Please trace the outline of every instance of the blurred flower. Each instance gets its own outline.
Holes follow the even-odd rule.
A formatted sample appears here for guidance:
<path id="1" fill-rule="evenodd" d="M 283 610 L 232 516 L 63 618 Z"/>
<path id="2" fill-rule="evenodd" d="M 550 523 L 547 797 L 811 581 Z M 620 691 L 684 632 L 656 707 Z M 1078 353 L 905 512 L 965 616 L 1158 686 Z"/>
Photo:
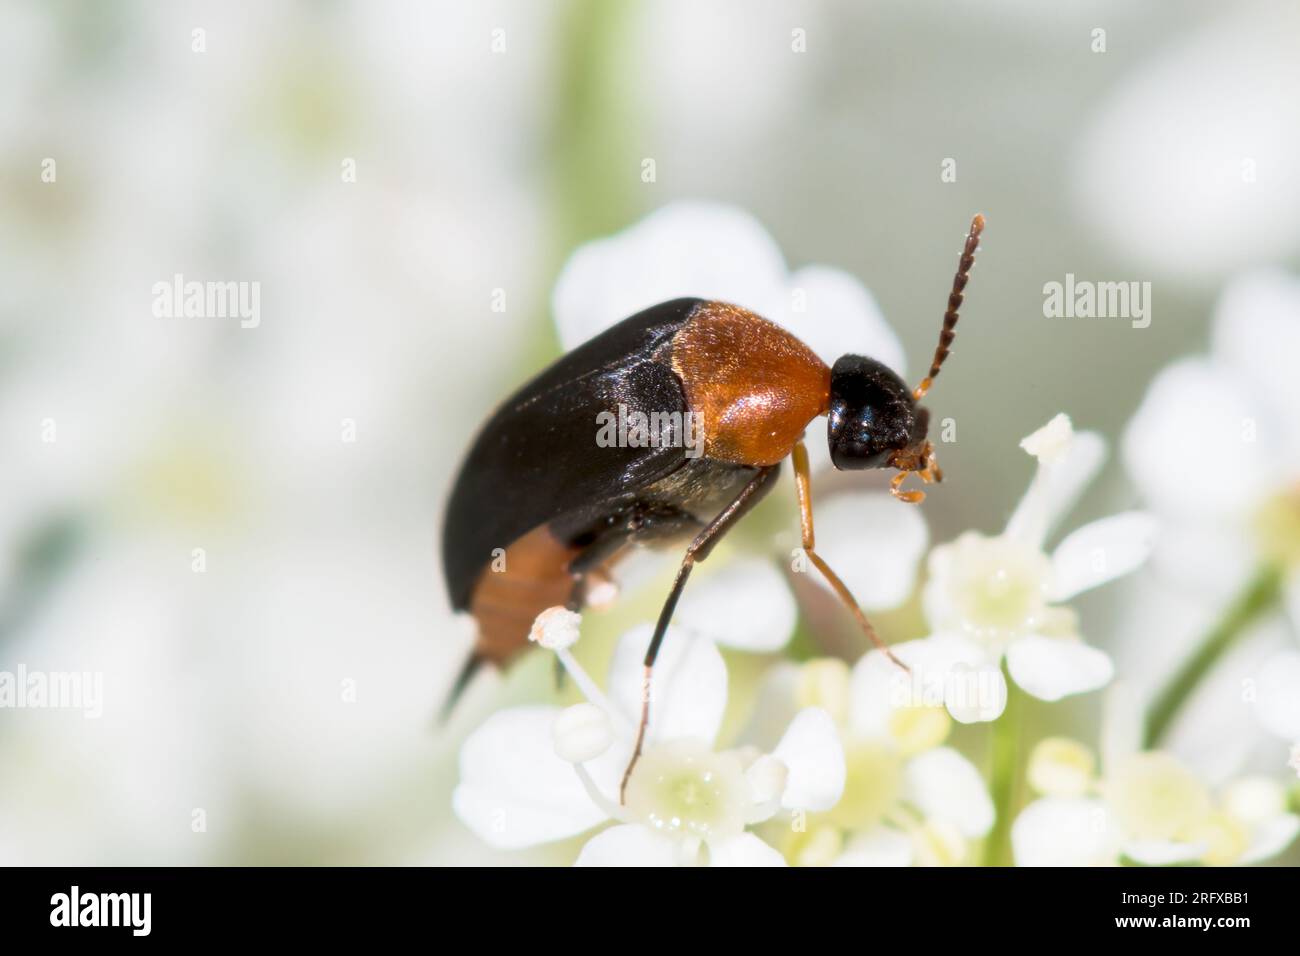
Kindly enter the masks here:
<path id="1" fill-rule="evenodd" d="M 463 408 L 492 400 L 507 350 L 477 350 L 475 363 L 448 363 L 489 327 L 503 343 L 526 321 L 526 308 L 492 312 L 487 291 L 507 286 L 514 306 L 537 287 L 539 196 L 519 174 L 518 159 L 534 134 L 551 47 L 523 42 L 487 72 L 480 49 L 435 12 L 391 4 L 382 16 L 354 4 L 308 13 L 287 8 L 210 9 L 199 24 L 180 7 L 106 11 L 91 24 L 73 14 L 8 13 L 0 46 L 18 72 L 0 95 L 0 168 L 31 170 L 0 216 L 0 332 L 7 363 L 0 389 L 0 435 L 11 450 L 0 530 L 9 552 L 65 517 L 77 535 L 40 595 L 28 594 L 25 568 L 0 558 L 0 613 L 24 602 L 22 625 L 1 635 L 6 661 L 104 673 L 104 718 L 74 723 L 46 710 L 13 715 L 0 739 L 0 764 L 13 769 L 0 793 L 0 858 L 8 862 L 127 863 L 377 859 L 431 826 L 431 814 L 388 810 L 433 777 L 439 744 L 430 730 L 437 687 L 471 638 L 431 584 L 432 487 L 455 460 L 446 452 L 471 427 Z M 255 331 L 214 319 L 161 319 L 150 312 L 151 285 L 173 275 L 261 282 L 266 315 Z M 547 15 L 521 10 L 508 21 L 521 37 Z M 35 159 L 58 158 L 58 183 L 39 181 Z M 440 311 L 482 321 L 418 320 L 435 300 Z M 475 146 L 448 152 L 445 140 L 473 130 Z M 191 30 L 206 29 L 208 51 L 195 54 Z M 443 93 L 429 94 L 431 50 Z M 465 22 L 494 26 L 497 14 L 478 12 Z M 357 180 L 341 179 L 341 165 L 357 160 Z M 191 828 L 197 809 L 206 811 L 207 830 Z"/>
<path id="2" fill-rule="evenodd" d="M 1293 744 L 1300 740 L 1300 652 L 1289 650 L 1277 653 L 1266 661 L 1257 676 L 1255 704 L 1255 714 L 1259 722 L 1267 731 L 1284 740 Z"/>
<path id="3" fill-rule="evenodd" d="M 1030 758 L 1028 772 L 1029 785 L 1041 796 L 1022 811 L 1013 825 L 1012 838 L 1017 865 L 1107 865 L 1125 862 L 1147 865 L 1204 864 L 1213 866 L 1261 862 L 1284 851 L 1300 832 L 1300 816 L 1288 812 L 1285 788 L 1278 782 L 1263 776 L 1240 777 L 1221 788 L 1216 799 L 1202 781 L 1172 754 L 1157 750 L 1141 751 L 1136 744 L 1141 732 L 1137 713 L 1113 693 L 1106 702 L 1107 744 L 1101 777 L 1095 774 L 1096 761 L 1090 749 L 1074 741 L 1054 737 L 1039 743 Z"/>
<path id="4" fill-rule="evenodd" d="M 1300 123 L 1295 122 L 1294 104 L 1300 95 L 1300 64 L 1292 53 L 1300 27 L 1300 10 L 1288 3 L 1263 3 L 1222 9 L 1220 17 L 1142 58 L 1140 68 L 1121 78 L 1096 114 L 1085 123 L 1075 154 L 1075 200 L 1080 216 L 1093 223 L 1118 262 L 1135 262 L 1177 277 L 1183 283 L 1212 283 L 1253 263 L 1282 260 L 1297 249 L 1296 219 L 1300 214 L 1300 179 L 1290 173 L 1300 145 Z"/>
<path id="5" fill-rule="evenodd" d="M 1300 346 L 1300 280 L 1280 272 L 1254 272 L 1238 278 L 1224 290 L 1216 310 L 1210 355 L 1178 360 L 1157 375 L 1123 436 L 1123 455 L 1130 475 L 1161 520 L 1162 536 L 1153 556 L 1153 569 L 1180 589 L 1180 599 L 1213 608 L 1247 585 L 1253 569 L 1278 569 L 1293 631 L 1300 625 L 1300 383 L 1288 359 Z M 1288 741 L 1300 740 L 1300 652 L 1286 649 L 1265 663 L 1257 676 L 1256 717 L 1265 728 Z M 1207 455 L 1231 466 L 1230 472 L 1207 466 Z"/>
<path id="6" fill-rule="evenodd" d="M 918 654 L 918 664 L 909 678 L 912 693 L 931 703 L 942 700 L 954 717 L 964 722 L 995 720 L 1005 706 L 1006 688 L 998 663 L 1005 657 L 1006 667 L 1016 684 L 1035 697 L 1049 701 L 1103 687 L 1114 673 L 1110 657 L 1080 640 L 1076 615 L 1064 602 L 1085 591 L 1135 570 L 1149 554 L 1155 521 L 1144 513 L 1130 512 L 1095 521 L 1070 533 L 1049 556 L 1043 549 L 1049 531 L 1068 510 L 1099 467 L 1104 453 L 1101 438 L 1092 432 L 1076 433 L 1063 413 L 1020 443 L 1038 462 L 1037 474 L 1001 535 L 987 536 L 971 531 L 931 552 L 924 604 L 933 635 L 919 642 L 894 647 L 896 652 Z"/>
<path id="7" fill-rule="evenodd" d="M 782 856 L 746 828 L 770 819 L 781 810 L 826 810 L 837 802 L 844 787 L 844 756 L 833 721 L 824 710 L 811 706 L 798 712 L 770 754 L 751 747 L 718 751 L 715 742 L 726 701 L 727 670 L 714 644 L 705 638 L 668 631 L 650 689 L 653 710 L 643 752 L 619 803 L 620 781 L 633 749 L 643 690 L 642 659 L 651 633 L 649 626 L 632 629 L 620 641 L 611 664 L 607 692 L 596 685 L 567 650 L 576 635 L 576 622 L 552 617 L 539 631 L 588 700 L 572 708 L 526 707 L 501 710 L 468 737 L 461 751 L 461 780 L 452 798 L 456 813 L 465 824 L 492 846 L 519 848 L 573 836 L 611 819 L 617 823 L 586 841 L 577 865 L 783 865 Z M 566 626 L 574 631 L 568 638 L 559 634 Z"/>
<path id="8" fill-rule="evenodd" d="M 971 842 L 987 835 L 994 821 L 994 808 L 978 771 L 963 755 L 944 745 L 952 723 L 943 706 L 900 702 L 891 686 L 898 667 L 877 650 L 860 658 L 851 672 L 843 662 L 830 658 L 777 666 L 768 676 L 758 702 L 766 720 L 810 706 L 820 707 L 834 717 L 844 744 L 847 773 L 843 796 L 835 807 L 823 813 L 810 814 L 798 830 L 772 824 L 764 830 L 794 865 L 878 866 L 957 865 L 970 861 Z M 915 651 L 917 642 L 895 646 Z"/>
<path id="9" fill-rule="evenodd" d="M 1260 561 L 1277 561 L 1291 567 L 1300 566 L 1300 382 L 1288 357 L 1300 348 L 1300 280 L 1280 272 L 1254 272 L 1238 278 L 1223 291 L 1216 310 L 1210 355 L 1178 360 L 1157 374 L 1123 436 L 1122 457 L 1132 479 L 1168 528 L 1153 559 L 1157 568 L 1171 577 L 1218 597 L 1232 592 Z M 1230 472 L 1207 466 L 1207 455 L 1230 466 Z"/>

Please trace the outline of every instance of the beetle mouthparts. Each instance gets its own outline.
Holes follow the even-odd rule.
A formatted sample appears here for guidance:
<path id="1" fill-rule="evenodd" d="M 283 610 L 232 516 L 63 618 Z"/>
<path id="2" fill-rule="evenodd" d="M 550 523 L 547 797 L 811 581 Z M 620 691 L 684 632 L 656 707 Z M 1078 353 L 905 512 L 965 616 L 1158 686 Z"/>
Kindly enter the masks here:
<path id="1" fill-rule="evenodd" d="M 942 482 L 942 472 L 937 463 L 932 443 L 927 440 L 917 445 L 907 447 L 895 454 L 890 464 L 899 471 L 891 480 L 890 487 L 891 494 L 900 500 L 909 503 L 921 503 L 925 497 L 925 492 L 917 490 L 904 491 L 901 486 L 909 475 L 916 474 L 925 484 Z"/>

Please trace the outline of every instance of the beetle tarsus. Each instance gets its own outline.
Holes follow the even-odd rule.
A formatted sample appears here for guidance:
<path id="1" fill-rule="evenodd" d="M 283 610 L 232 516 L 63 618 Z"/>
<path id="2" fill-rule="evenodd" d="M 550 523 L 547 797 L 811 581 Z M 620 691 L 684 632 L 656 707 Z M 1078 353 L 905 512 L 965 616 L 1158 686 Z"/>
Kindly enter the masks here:
<path id="1" fill-rule="evenodd" d="M 619 792 L 619 799 L 620 805 L 625 804 L 625 792 L 632 773 L 641 755 L 649 720 L 649 708 L 652 667 L 647 666 L 644 672 L 642 690 L 642 701 L 641 714 L 633 752 L 621 780 Z"/>

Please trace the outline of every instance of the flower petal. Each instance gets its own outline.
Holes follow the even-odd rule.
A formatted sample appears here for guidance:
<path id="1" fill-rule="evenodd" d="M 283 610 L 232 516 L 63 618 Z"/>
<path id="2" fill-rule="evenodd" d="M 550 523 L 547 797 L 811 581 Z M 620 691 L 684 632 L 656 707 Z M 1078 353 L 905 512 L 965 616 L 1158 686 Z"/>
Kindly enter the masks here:
<path id="1" fill-rule="evenodd" d="M 793 634 L 797 616 L 797 605 L 786 581 L 773 562 L 759 558 L 744 558 L 732 562 L 687 589 L 675 614 L 676 626 L 707 637 L 721 645 L 754 652 L 770 652 L 779 650 L 786 645 Z"/>
<path id="2" fill-rule="evenodd" d="M 581 246 L 568 258 L 555 287 L 551 301 L 563 348 L 572 349 L 617 322 L 658 303 L 685 296 L 723 300 L 766 314 L 784 300 L 786 269 L 779 247 L 756 219 L 740 208 L 711 202 L 681 201 L 669 204 L 620 233 Z"/>
<path id="3" fill-rule="evenodd" d="M 653 832 L 650 828 L 639 824 L 625 824 L 611 827 L 592 837 L 583 847 L 574 865 L 581 867 L 671 867 L 678 864 L 677 843 L 672 839 Z"/>
<path id="4" fill-rule="evenodd" d="M 814 265 L 800 269 L 789 277 L 785 307 L 767 316 L 782 325 L 803 341 L 829 365 L 845 354 L 867 355 L 876 359 L 906 378 L 905 355 L 903 346 L 883 315 L 874 297 L 856 277 L 840 269 Z"/>
<path id="5" fill-rule="evenodd" d="M 1008 689 L 1000 666 L 989 661 L 972 666 L 961 661 L 952 665 L 944 690 L 944 704 L 950 715 L 961 724 L 995 721 L 1004 711 L 1007 703 Z"/>
<path id="6" fill-rule="evenodd" d="M 664 638 L 654 669 L 651 690 L 650 722 L 646 741 L 664 741 L 683 738 L 696 738 L 710 745 L 714 741 L 725 709 L 727 693 L 727 674 L 724 662 L 714 643 L 706 637 L 670 627 Z M 645 624 L 630 630 L 619 641 L 609 670 L 608 693 L 615 707 L 634 728 L 640 720 L 644 679 L 643 661 L 653 632 L 653 625 Z"/>
<path id="7" fill-rule="evenodd" d="M 1278 447 L 1263 434 L 1251 435 L 1262 427 L 1260 414 L 1239 383 L 1229 372 L 1202 359 L 1188 359 L 1171 364 L 1157 375 L 1124 434 L 1122 449 L 1125 466 L 1147 501 L 1159 506 L 1162 511 L 1194 517 L 1201 523 L 1217 518 L 1241 516 L 1246 508 L 1252 508 L 1273 478 L 1269 449 Z M 1226 482 L 1217 469 L 1205 467 L 1206 439 L 1208 435 L 1218 436 L 1231 447 L 1234 481 Z"/>
<path id="8" fill-rule="evenodd" d="M 886 826 L 878 825 L 870 830 L 854 838 L 832 865 L 840 867 L 904 867 L 912 865 L 914 857 L 914 849 L 912 841 L 906 834 Z"/>
<path id="9" fill-rule="evenodd" d="M 1156 276 L 1179 288 L 1211 285 L 1253 263 L 1286 260 L 1297 250 L 1294 223 L 1300 212 L 1300 182 L 1293 177 L 1267 175 L 1264 170 L 1300 152 L 1300 125 L 1279 119 L 1300 97 L 1300 79 L 1290 55 L 1300 22 L 1293 4 L 1257 7 L 1254 16 L 1221 6 L 1219 14 L 1171 32 L 1160 51 L 1118 79 L 1079 125 L 1072 147 L 1075 210 L 1088 231 L 1137 274 Z M 1178 322 L 1159 305 L 1154 322 Z M 1189 236 L 1203 237 L 1197 243 L 1186 243 Z"/>
<path id="10" fill-rule="evenodd" d="M 553 707 L 523 707 L 499 711 L 468 736 L 460 750 L 460 782 L 453 794 L 453 809 L 461 821 L 492 847 L 519 848 L 565 838 L 584 831 L 605 819 L 604 813 L 590 800 L 572 766 L 555 755 L 551 727 L 561 710 Z"/>
<path id="11" fill-rule="evenodd" d="M 818 811 L 828 810 L 838 802 L 843 792 L 846 775 L 845 755 L 833 718 L 822 708 L 810 707 L 799 711 L 772 755 L 785 764 L 789 772 L 781 803 L 785 808 Z"/>
<path id="12" fill-rule="evenodd" d="M 1232 281 L 1221 295 L 1216 310 L 1213 343 L 1215 357 L 1233 366 L 1243 380 L 1267 399 L 1268 407 L 1281 413 L 1274 425 L 1287 432 L 1284 444 L 1296 450 L 1297 426 L 1294 410 L 1300 408 L 1300 376 L 1296 375 L 1292 358 L 1300 348 L 1300 279 L 1281 270 L 1262 270 L 1246 274 Z M 1300 463 L 1290 460 L 1289 467 Z"/>
<path id="13" fill-rule="evenodd" d="M 1044 798 L 1031 803 L 1018 815 L 1012 827 L 1011 838 L 1016 866 L 1096 866 L 1112 863 L 1115 853 L 1115 845 L 1105 804 L 1096 798 Z"/>
<path id="14" fill-rule="evenodd" d="M 872 651 L 860 658 L 853 669 L 850 681 L 850 725 L 856 734 L 870 736 L 889 736 L 893 712 L 900 707 L 941 706 L 948 703 L 954 679 L 965 688 L 967 674 L 974 670 L 981 672 L 990 663 L 988 655 L 977 643 L 959 635 L 945 632 L 923 639 L 893 644 L 890 651 L 911 669 L 905 672 L 879 651 Z M 1005 687 L 999 673 L 1002 702 L 1005 706 Z M 969 714 L 953 714 L 960 720 Z"/>
<path id="15" fill-rule="evenodd" d="M 1134 511 L 1114 515 L 1085 525 L 1068 535 L 1052 554 L 1052 580 L 1048 595 L 1050 601 L 1063 602 L 1084 591 L 1131 572 L 1144 563 L 1151 552 L 1157 525 L 1156 519 L 1146 513 Z"/>
<path id="16" fill-rule="evenodd" d="M 1264 861 L 1278 855 L 1288 848 L 1300 832 L 1300 816 L 1288 813 L 1276 816 L 1257 825 L 1253 830 L 1249 845 L 1237 862 L 1241 864 L 1250 864 Z"/>
<path id="17" fill-rule="evenodd" d="M 917 567 L 929 541 L 928 529 L 919 509 L 900 502 L 885 492 L 842 492 L 829 497 L 819 504 L 816 516 L 817 553 L 833 568 L 865 610 L 881 610 L 897 607 L 907 599 L 915 586 Z M 823 586 L 828 587 L 814 568 L 808 572 Z"/>
<path id="18" fill-rule="evenodd" d="M 1169 866 L 1197 862 L 1206 854 L 1207 846 L 1203 843 L 1192 843 L 1169 840 L 1149 840 L 1126 843 L 1121 849 L 1123 856 L 1137 863 L 1148 866 Z"/>
<path id="19" fill-rule="evenodd" d="M 709 866 L 714 867 L 783 867 L 788 865 L 779 852 L 752 833 L 745 832 L 729 840 L 709 846 Z"/>
<path id="20" fill-rule="evenodd" d="M 1104 652 L 1075 639 L 1028 636 L 1013 641 L 1006 651 L 1007 666 L 1011 676 L 1018 686 L 1037 698 L 1054 702 L 1066 696 L 1095 690 L 1104 686 L 1113 678 L 1114 669 L 1110 657 Z"/>
<path id="21" fill-rule="evenodd" d="M 1269 732 L 1289 741 L 1300 741 L 1300 651 L 1283 651 L 1270 658 L 1260 671 L 1257 681 L 1255 710 L 1257 719 Z"/>
<path id="22" fill-rule="evenodd" d="M 1104 440 L 1095 431 L 1074 432 L 1068 448 L 1061 459 L 1050 464 L 1040 464 L 1032 482 L 1007 524 L 1006 534 L 1039 546 L 1057 522 L 1067 514 L 1099 470 L 1105 458 L 1106 449 Z"/>
<path id="23" fill-rule="evenodd" d="M 797 697 L 801 676 L 801 667 L 790 661 L 781 661 L 768 668 L 759 684 L 754 705 L 751 709 L 749 720 L 737 743 L 754 746 L 764 752 L 770 751 L 780 739 L 798 711 Z"/>
<path id="24" fill-rule="evenodd" d="M 984 836 L 992 827 L 995 814 L 994 807 L 979 771 L 963 756 L 952 748 L 942 747 L 921 754 L 910 760 L 904 773 L 909 797 L 927 817 L 951 822 L 968 838 Z"/>

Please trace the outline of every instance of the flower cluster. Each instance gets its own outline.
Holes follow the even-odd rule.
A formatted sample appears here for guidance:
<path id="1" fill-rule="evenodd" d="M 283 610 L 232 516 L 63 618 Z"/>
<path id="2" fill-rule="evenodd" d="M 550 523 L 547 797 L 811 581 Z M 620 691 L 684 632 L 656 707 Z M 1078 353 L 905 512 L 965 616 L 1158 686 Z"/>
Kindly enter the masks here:
<path id="1" fill-rule="evenodd" d="M 770 753 L 751 745 L 719 749 L 717 737 L 726 703 L 727 671 L 716 646 L 705 637 L 669 633 L 650 692 L 657 710 L 636 769 L 620 799 L 620 780 L 632 754 L 643 689 L 641 661 L 650 638 L 649 628 L 636 628 L 619 641 L 605 689 L 598 686 L 568 651 L 578 637 L 579 616 L 560 607 L 541 614 L 533 638 L 554 652 L 587 700 L 570 708 L 526 707 L 500 711 L 470 736 L 461 752 L 461 782 L 452 798 L 459 817 L 491 845 L 516 848 L 572 836 L 609 822 L 615 823 L 587 841 L 578 857 L 578 865 L 782 865 L 782 855 L 748 829 L 783 814 L 793 814 L 796 827 L 807 811 L 826 811 L 837 804 L 845 785 L 845 759 L 836 726 L 825 709 L 814 707 L 799 709 Z"/>
<path id="2" fill-rule="evenodd" d="M 1038 460 L 1037 473 L 1001 535 L 987 536 L 973 531 L 932 550 L 923 601 L 932 636 L 896 648 L 896 652 L 917 658 L 912 683 L 922 695 L 942 700 L 956 719 L 965 722 L 996 720 L 1007 702 L 1001 661 L 1016 684 L 1034 697 L 1050 701 L 1103 687 L 1114 672 L 1109 656 L 1081 640 L 1076 613 L 1064 603 L 1083 592 L 1134 570 L 1147 558 L 1154 534 L 1154 520 L 1142 512 L 1128 512 L 1095 521 L 1072 532 L 1048 555 L 1043 549 L 1046 537 L 1098 470 L 1105 452 L 1100 438 L 1092 433 L 1076 434 L 1063 413 L 1024 440 L 1020 446 Z"/>
<path id="3" fill-rule="evenodd" d="M 1094 752 L 1079 742 L 1064 738 L 1046 738 L 1035 747 L 1027 771 L 1028 783 L 1039 796 L 1016 818 L 1012 838 L 1019 865 L 1105 865 L 1125 862 L 1142 865 L 1204 864 L 1209 865 L 1249 864 L 1266 860 L 1284 851 L 1300 832 L 1300 816 L 1288 811 L 1286 789 L 1272 777 L 1251 774 L 1224 784 L 1217 796 L 1176 756 L 1165 751 L 1140 749 L 1137 714 L 1119 685 L 1108 698 L 1106 748 L 1100 772 Z"/>

